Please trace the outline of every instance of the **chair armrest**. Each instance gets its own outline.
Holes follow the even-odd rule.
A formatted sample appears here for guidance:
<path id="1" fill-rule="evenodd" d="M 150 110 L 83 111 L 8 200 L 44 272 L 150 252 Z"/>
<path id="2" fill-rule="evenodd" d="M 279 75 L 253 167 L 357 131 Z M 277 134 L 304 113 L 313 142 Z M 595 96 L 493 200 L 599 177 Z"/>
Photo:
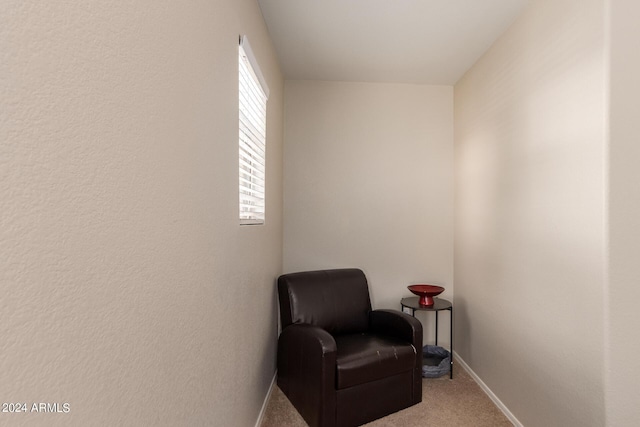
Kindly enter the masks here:
<path id="1" fill-rule="evenodd" d="M 412 343 L 418 352 L 422 352 L 423 330 L 422 325 L 419 320 L 407 314 L 394 310 L 374 310 L 370 312 L 370 327 L 372 331 L 384 335 L 401 339 Z"/>
<path id="2" fill-rule="evenodd" d="M 280 343 L 284 346 L 291 345 L 297 347 L 301 346 L 311 352 L 324 355 L 328 355 L 337 351 L 336 342 L 332 335 L 325 330 L 319 327 L 307 324 L 293 324 L 286 327 L 282 332 L 279 338 Z"/>
<path id="3" fill-rule="evenodd" d="M 413 374 L 412 399 L 414 404 L 422 401 L 422 365 L 423 351 L 422 347 L 423 339 L 423 331 L 422 324 L 414 317 L 396 310 L 375 310 L 370 312 L 370 331 L 407 341 L 413 345 L 416 352 L 416 356 Z"/>
<path id="4" fill-rule="evenodd" d="M 312 425 L 323 425 L 328 420 L 335 418 L 336 408 L 336 343 L 332 335 L 321 328 L 306 324 L 292 324 L 284 328 L 278 340 L 278 352 L 277 363 L 278 367 L 277 382 L 279 387 L 289 399 L 307 422 Z"/>

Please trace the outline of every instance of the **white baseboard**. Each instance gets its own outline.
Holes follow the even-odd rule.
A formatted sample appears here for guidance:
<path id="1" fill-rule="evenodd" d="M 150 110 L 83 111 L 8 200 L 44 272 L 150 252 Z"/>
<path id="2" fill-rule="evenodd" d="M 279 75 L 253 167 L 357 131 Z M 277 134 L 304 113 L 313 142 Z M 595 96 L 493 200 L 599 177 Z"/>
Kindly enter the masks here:
<path id="1" fill-rule="evenodd" d="M 504 414 L 515 427 L 523 427 L 523 425 L 504 404 L 479 377 L 458 354 L 454 350 L 454 356 L 456 360 L 469 374 L 487 395 L 494 403 Z"/>
<path id="2" fill-rule="evenodd" d="M 277 369 L 273 377 L 268 391 L 265 398 L 261 409 L 258 418 L 256 422 L 255 427 L 260 427 L 262 423 L 267 407 L 270 398 L 276 382 L 277 374 Z"/>

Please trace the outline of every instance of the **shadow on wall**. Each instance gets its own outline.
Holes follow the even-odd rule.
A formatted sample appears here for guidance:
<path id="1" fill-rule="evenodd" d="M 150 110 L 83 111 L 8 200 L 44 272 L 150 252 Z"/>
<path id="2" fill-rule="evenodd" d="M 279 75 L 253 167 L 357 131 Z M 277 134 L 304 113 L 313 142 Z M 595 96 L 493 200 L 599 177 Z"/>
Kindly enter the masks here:
<path id="1" fill-rule="evenodd" d="M 471 349 L 467 341 L 458 339 L 455 337 L 462 336 L 471 336 L 472 332 L 471 323 L 468 316 L 467 305 L 464 298 L 455 298 L 454 303 L 454 348 L 456 353 L 467 362 L 472 361 Z M 458 331 L 465 331 L 465 334 L 459 334 Z"/>

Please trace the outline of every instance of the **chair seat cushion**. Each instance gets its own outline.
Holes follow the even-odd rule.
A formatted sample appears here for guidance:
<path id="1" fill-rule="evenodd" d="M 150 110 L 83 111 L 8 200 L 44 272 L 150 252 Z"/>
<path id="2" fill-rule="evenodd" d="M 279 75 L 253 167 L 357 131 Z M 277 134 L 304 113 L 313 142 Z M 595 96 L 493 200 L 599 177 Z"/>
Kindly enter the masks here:
<path id="1" fill-rule="evenodd" d="M 380 336 L 366 333 L 335 336 L 337 352 L 336 353 L 336 377 L 337 390 L 380 379 L 414 369 L 416 361 L 416 349 L 409 343 L 388 337 Z"/>

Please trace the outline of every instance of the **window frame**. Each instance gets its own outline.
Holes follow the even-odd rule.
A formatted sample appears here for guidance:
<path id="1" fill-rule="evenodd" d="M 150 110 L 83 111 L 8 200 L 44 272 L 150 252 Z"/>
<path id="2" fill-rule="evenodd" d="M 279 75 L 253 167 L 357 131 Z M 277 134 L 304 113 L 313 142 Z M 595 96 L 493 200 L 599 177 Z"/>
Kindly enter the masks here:
<path id="1" fill-rule="evenodd" d="M 239 136 L 238 140 L 239 166 L 238 184 L 239 194 L 239 219 L 240 225 L 264 225 L 266 218 L 266 135 L 267 103 L 269 91 L 254 54 L 246 36 L 240 36 L 239 42 L 238 65 L 238 87 L 239 105 L 238 112 Z"/>

